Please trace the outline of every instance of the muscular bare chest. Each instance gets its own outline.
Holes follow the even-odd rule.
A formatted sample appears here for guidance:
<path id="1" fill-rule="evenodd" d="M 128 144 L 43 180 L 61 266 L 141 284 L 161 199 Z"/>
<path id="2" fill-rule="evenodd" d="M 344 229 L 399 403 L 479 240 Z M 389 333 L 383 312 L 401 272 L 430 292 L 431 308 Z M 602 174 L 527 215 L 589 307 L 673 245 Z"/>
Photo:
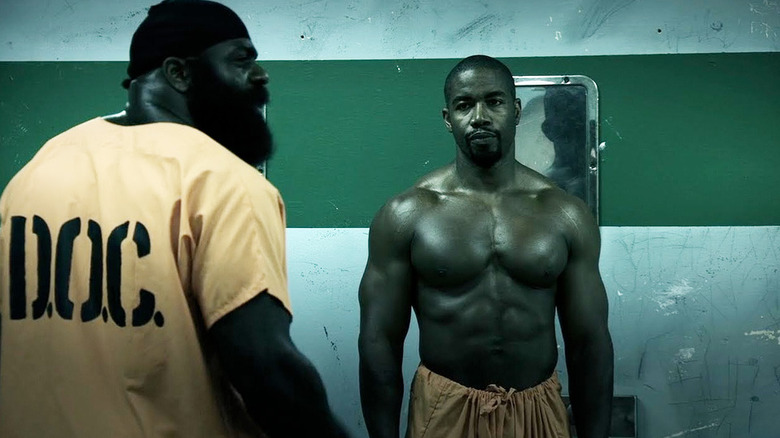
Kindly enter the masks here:
<path id="1" fill-rule="evenodd" d="M 492 275 L 497 282 L 506 281 L 530 287 L 552 287 L 566 264 L 568 251 L 565 239 L 556 224 L 556 217 L 537 202 L 535 198 L 529 197 L 495 199 L 487 201 L 460 196 L 445 197 L 435 208 L 422 217 L 416 228 L 412 248 L 412 262 L 420 281 L 427 286 L 439 288 L 455 288 L 479 282 L 487 275 Z"/>

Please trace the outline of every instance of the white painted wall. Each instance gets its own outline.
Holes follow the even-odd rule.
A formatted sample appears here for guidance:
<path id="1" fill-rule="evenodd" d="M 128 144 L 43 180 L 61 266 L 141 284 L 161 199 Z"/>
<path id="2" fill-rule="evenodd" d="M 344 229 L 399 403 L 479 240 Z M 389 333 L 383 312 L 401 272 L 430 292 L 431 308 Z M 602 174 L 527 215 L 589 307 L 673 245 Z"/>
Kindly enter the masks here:
<path id="1" fill-rule="evenodd" d="M 243 18 L 263 60 L 459 58 L 478 53 L 501 57 L 735 52 L 763 52 L 780 50 L 780 5 L 778 0 L 385 0 L 223 0 Z M 155 0 L 0 0 L 0 61 L 127 61 L 130 37 Z"/>

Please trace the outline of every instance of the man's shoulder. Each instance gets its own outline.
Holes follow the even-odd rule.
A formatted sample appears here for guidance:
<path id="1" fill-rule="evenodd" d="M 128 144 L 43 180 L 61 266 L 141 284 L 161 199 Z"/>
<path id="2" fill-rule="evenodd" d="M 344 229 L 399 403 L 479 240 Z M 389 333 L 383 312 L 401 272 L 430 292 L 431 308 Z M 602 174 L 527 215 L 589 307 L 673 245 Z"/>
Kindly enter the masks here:
<path id="1" fill-rule="evenodd" d="M 553 180 L 546 176 L 516 161 L 515 166 L 515 176 L 514 187 L 525 192 L 546 192 L 550 190 L 559 189 L 557 185 Z"/>
<path id="2" fill-rule="evenodd" d="M 102 128 L 105 128 L 103 121 L 99 116 L 82 122 L 69 128 L 50 138 L 44 145 L 64 143 L 81 143 L 81 139 L 85 137 L 90 138 L 94 138 L 97 134 L 101 134 Z"/>
<path id="3" fill-rule="evenodd" d="M 406 190 L 389 198 L 381 208 L 377 214 L 374 222 L 394 222 L 402 221 L 407 223 L 417 218 L 422 210 L 433 203 L 435 199 L 435 194 L 428 189 L 412 186 Z M 382 219 L 381 221 L 377 221 L 377 219 Z"/>
<path id="4" fill-rule="evenodd" d="M 530 194 L 540 201 L 543 205 L 556 211 L 565 211 L 578 217 L 585 213 L 589 214 L 589 210 L 583 201 L 579 198 L 567 192 L 556 184 L 553 180 L 537 172 L 518 163 L 518 170 L 514 189 L 521 194 Z"/>
<path id="5" fill-rule="evenodd" d="M 388 199 L 375 216 L 371 225 L 372 230 L 380 231 L 385 229 L 394 231 L 402 234 L 407 231 L 411 232 L 422 215 L 429 211 L 442 199 L 441 187 L 443 178 L 446 174 L 446 168 L 442 168 L 425 175 L 412 186 Z"/>
<path id="6" fill-rule="evenodd" d="M 431 207 L 441 200 L 442 196 L 446 191 L 447 181 L 452 172 L 451 166 L 446 166 L 435 170 L 425 175 L 416 181 L 411 187 L 389 199 L 386 205 L 395 210 L 401 210 L 412 209 L 417 212 L 424 211 L 427 207 Z"/>
<path id="7" fill-rule="evenodd" d="M 555 228 L 559 230 L 566 236 L 567 240 L 578 240 L 586 236 L 598 236 L 599 233 L 597 224 L 588 205 L 578 197 L 568 193 L 562 189 L 555 187 L 554 189 L 542 190 L 537 197 L 550 219 L 550 225 L 557 224 Z"/>
<path id="8" fill-rule="evenodd" d="M 591 230 L 597 227 L 589 207 L 583 200 L 560 187 L 551 179 L 529 168 L 518 163 L 518 170 L 515 185 L 510 192 L 518 196 L 526 197 L 530 195 L 534 199 L 542 214 L 554 223 L 559 223 L 564 230 L 573 231 L 585 229 Z"/>
<path id="9" fill-rule="evenodd" d="M 33 156 L 14 176 L 5 189 L 7 189 L 12 186 L 14 182 L 24 179 L 25 176 L 34 175 L 38 168 L 58 158 L 63 154 L 69 154 L 76 150 L 79 154 L 83 149 L 86 141 L 96 141 L 93 139 L 103 137 L 99 131 L 100 122 L 100 118 L 93 118 L 71 127 L 59 133 L 45 141 L 36 152 Z"/>
<path id="10" fill-rule="evenodd" d="M 245 162 L 228 151 L 222 151 L 218 149 L 209 155 L 187 159 L 187 163 L 182 169 L 186 175 L 184 179 L 191 192 L 198 192 L 205 187 L 210 188 L 205 192 L 210 193 L 214 192 L 226 197 L 233 198 L 244 197 L 253 204 L 269 201 L 276 203 L 281 202 L 281 196 L 279 190 L 258 170 Z"/>
<path id="11" fill-rule="evenodd" d="M 454 164 L 450 164 L 434 170 L 424 175 L 415 182 L 411 189 L 416 189 L 424 191 L 439 192 L 446 190 L 447 185 L 453 177 L 455 168 Z"/>
<path id="12" fill-rule="evenodd" d="M 140 153 L 158 155 L 162 158 L 186 158 L 190 156 L 201 159 L 206 155 L 213 155 L 213 151 L 220 151 L 225 148 L 201 131 L 191 126 L 183 124 L 163 121 L 138 124 L 124 124 L 119 122 L 120 117 L 113 116 L 96 117 L 74 126 L 49 140 L 49 143 L 71 143 L 79 145 L 96 145 L 101 148 L 108 145 L 119 146 L 127 150 L 134 150 Z"/>

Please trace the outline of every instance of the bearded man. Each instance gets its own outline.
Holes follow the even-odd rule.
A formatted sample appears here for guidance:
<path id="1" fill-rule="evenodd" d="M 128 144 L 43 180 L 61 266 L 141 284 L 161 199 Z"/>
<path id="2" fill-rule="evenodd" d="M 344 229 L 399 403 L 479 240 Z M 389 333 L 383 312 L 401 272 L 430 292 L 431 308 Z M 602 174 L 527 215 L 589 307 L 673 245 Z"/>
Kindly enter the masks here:
<path id="1" fill-rule="evenodd" d="M 165 1 L 152 7 L 132 38 L 127 80 L 128 104 L 122 113 L 92 119 L 50 139 L 8 185 L 0 201 L 0 300 L 2 316 L 2 346 L 0 350 L 0 435 L 6 437 L 149 437 L 326 436 L 346 436 L 330 411 L 318 372 L 294 346 L 289 335 L 291 316 L 285 257 L 285 211 L 281 196 L 256 168 L 272 153 L 271 137 L 262 112 L 268 100 L 268 73 L 256 62 L 257 52 L 242 21 L 232 10 L 213 1 Z"/>

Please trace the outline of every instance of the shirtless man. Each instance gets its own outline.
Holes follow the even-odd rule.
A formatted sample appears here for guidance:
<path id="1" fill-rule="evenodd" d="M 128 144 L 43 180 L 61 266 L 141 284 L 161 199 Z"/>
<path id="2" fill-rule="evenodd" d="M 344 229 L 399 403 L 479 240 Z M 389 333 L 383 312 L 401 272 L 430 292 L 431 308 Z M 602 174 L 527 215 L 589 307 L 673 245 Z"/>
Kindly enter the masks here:
<path id="1" fill-rule="evenodd" d="M 455 162 L 425 176 L 410 189 L 389 200 L 372 221 L 369 237 L 369 259 L 360 287 L 361 323 L 359 344 L 362 407 L 371 438 L 398 437 L 403 385 L 401 368 L 403 344 L 413 308 L 419 324 L 421 361 L 412 384 L 407 437 L 568 437 L 568 422 L 555 370 L 558 357 L 554 317 L 557 309 L 564 339 L 574 417 L 579 437 L 607 437 L 613 384 L 613 351 L 607 324 L 607 299 L 598 268 L 600 232 L 587 206 L 548 179 L 514 161 L 515 131 L 520 118 L 520 102 L 516 99 L 512 76 L 505 64 L 487 56 L 471 56 L 458 63 L 445 80 L 443 118 L 457 145 Z"/>

